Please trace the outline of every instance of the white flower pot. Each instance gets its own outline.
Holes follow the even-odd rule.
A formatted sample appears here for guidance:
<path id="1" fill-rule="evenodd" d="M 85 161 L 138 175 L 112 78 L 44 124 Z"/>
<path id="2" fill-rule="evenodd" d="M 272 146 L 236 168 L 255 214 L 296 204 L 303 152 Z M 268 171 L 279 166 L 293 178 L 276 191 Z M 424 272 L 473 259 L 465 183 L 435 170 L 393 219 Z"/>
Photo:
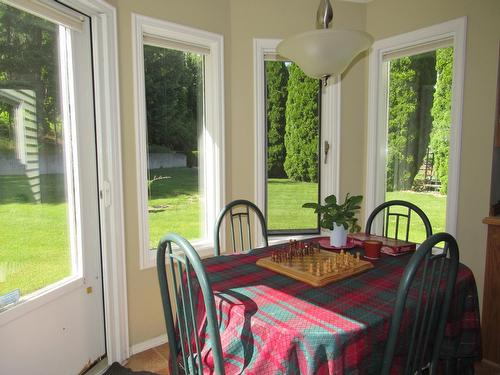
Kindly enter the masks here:
<path id="1" fill-rule="evenodd" d="M 341 224 L 340 226 L 335 223 L 333 223 L 333 229 L 330 234 L 330 244 L 331 246 L 340 247 L 346 246 L 347 240 L 347 229 L 345 229 Z"/>

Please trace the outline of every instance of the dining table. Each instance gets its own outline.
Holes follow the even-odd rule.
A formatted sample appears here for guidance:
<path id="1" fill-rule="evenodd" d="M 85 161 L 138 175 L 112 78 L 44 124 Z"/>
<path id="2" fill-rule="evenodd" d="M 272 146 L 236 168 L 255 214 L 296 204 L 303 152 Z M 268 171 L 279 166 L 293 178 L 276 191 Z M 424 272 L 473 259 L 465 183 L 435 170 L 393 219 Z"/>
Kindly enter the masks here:
<path id="1" fill-rule="evenodd" d="M 214 293 L 226 374 L 380 374 L 386 341 L 400 279 L 412 253 L 395 256 L 383 254 L 376 260 L 371 260 L 373 268 L 358 274 L 317 287 L 257 265 L 257 260 L 288 248 L 288 242 L 240 253 L 230 254 L 204 259 L 203 264 Z M 481 358 L 480 316 L 477 289 L 473 273 L 467 266 L 460 264 L 441 351 L 444 366 L 453 373 L 459 373 L 459 367 L 470 367 L 473 362 Z M 203 345 L 202 356 L 207 374 L 213 372 L 213 362 L 204 322 L 206 318 L 204 307 L 201 303 L 196 306 L 196 317 Z M 408 331 L 413 322 L 411 313 L 405 313 L 400 330 L 400 341 L 391 373 L 398 374 L 404 358 Z M 355 248 L 348 251 L 364 253 L 362 248 Z M 409 293 L 409 307 L 415 294 Z M 317 242 L 319 237 L 306 242 Z"/>

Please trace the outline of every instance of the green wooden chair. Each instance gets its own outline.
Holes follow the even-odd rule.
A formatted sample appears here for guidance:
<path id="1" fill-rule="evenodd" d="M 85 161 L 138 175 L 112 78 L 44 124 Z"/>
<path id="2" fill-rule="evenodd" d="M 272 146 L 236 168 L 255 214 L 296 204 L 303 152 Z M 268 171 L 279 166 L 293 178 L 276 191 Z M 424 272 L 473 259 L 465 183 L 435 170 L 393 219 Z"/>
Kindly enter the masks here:
<path id="1" fill-rule="evenodd" d="M 447 233 L 438 233 L 425 240 L 411 258 L 404 271 L 398 290 L 383 361 L 381 375 L 389 375 L 397 347 L 398 348 L 407 347 L 404 353 L 397 353 L 398 357 L 402 355 L 405 359 L 403 374 L 419 374 L 423 373 L 436 374 L 440 352 L 458 270 L 459 260 L 459 252 L 457 243 L 453 236 Z M 404 315 L 411 320 L 410 327 L 402 338 L 399 334 L 400 328 Z M 439 243 L 444 243 L 444 247 L 437 254 L 433 254 L 433 248 Z M 408 340 L 408 346 L 401 344 L 399 340 Z M 407 299 L 410 291 L 416 298 Z"/>
<path id="2" fill-rule="evenodd" d="M 368 217 L 365 228 L 365 233 L 369 234 L 372 233 L 372 226 L 375 219 L 379 214 L 383 217 L 381 233 L 375 233 L 387 237 L 407 241 L 409 241 L 409 237 L 412 219 L 415 215 L 419 217 L 425 228 L 426 238 L 429 238 L 432 234 L 432 227 L 430 221 L 427 216 L 419 207 L 412 203 L 401 200 L 392 200 L 383 203 L 376 207 Z M 402 227 L 403 231 L 400 230 Z"/>
<path id="3" fill-rule="evenodd" d="M 203 368 L 200 339 L 197 334 L 199 328 L 195 318 L 196 304 L 204 303 L 206 312 L 206 328 L 213 357 L 215 373 L 223 375 L 224 369 L 219 327 L 217 321 L 213 291 L 200 258 L 198 254 L 187 240 L 177 234 L 169 233 L 160 240 L 157 250 L 157 269 L 170 352 L 171 375 L 184 374 L 203 374 Z M 168 278 L 166 267 L 166 256 L 170 265 Z M 200 290 L 204 301 L 198 300 Z"/>
<path id="4" fill-rule="evenodd" d="M 214 233 L 214 252 L 215 256 L 220 255 L 220 230 L 225 218 L 229 221 L 233 252 L 239 252 L 249 250 L 253 248 L 252 241 L 252 212 L 260 225 L 262 235 L 264 239 L 264 245 L 268 247 L 267 226 L 264 216 L 258 207 L 253 203 L 247 200 L 240 199 L 232 202 L 225 206 L 221 211 L 216 222 Z"/>

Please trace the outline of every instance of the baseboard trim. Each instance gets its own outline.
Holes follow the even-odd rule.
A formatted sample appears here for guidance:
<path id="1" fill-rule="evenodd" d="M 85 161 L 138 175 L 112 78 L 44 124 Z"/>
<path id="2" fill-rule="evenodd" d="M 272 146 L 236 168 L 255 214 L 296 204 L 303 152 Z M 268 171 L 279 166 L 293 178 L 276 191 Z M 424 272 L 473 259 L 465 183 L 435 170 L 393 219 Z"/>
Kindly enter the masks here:
<path id="1" fill-rule="evenodd" d="M 167 336 L 168 335 L 164 334 L 151 339 L 131 346 L 130 349 L 130 354 L 131 356 L 136 354 L 153 348 L 166 343 L 168 342 Z"/>

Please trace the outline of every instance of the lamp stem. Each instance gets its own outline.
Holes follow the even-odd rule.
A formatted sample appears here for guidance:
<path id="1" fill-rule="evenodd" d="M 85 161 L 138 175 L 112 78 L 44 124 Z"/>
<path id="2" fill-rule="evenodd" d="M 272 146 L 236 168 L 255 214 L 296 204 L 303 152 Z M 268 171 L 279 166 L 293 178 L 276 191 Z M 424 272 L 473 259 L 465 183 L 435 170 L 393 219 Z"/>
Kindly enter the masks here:
<path id="1" fill-rule="evenodd" d="M 318 7 L 316 19 L 316 28 L 319 29 L 326 29 L 330 26 L 329 25 L 333 18 L 333 13 L 332 6 L 330 2 L 330 0 L 320 0 L 320 3 Z"/>

